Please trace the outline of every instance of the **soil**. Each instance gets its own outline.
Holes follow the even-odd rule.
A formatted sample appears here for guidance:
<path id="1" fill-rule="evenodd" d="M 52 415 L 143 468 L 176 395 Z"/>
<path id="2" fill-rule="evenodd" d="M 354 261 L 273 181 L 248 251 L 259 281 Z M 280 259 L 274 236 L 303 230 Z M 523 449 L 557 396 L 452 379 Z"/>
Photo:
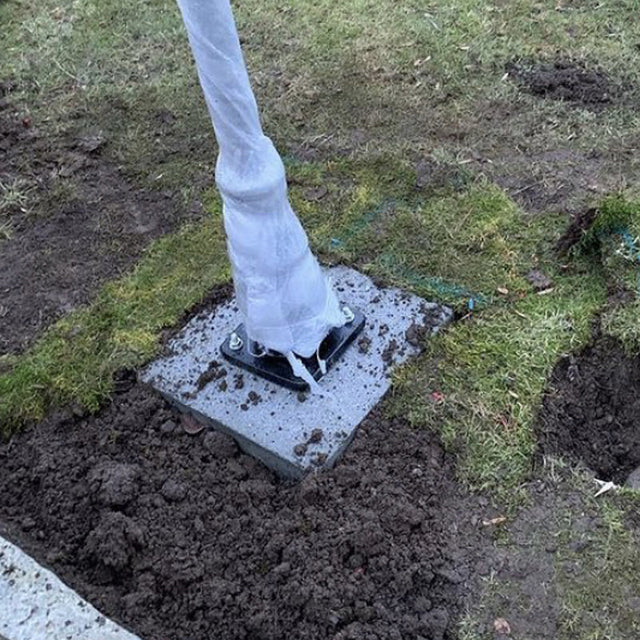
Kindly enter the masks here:
<path id="1" fill-rule="evenodd" d="M 537 269 L 531 269 L 525 276 L 525 278 L 536 292 L 541 292 L 546 291 L 553 287 L 553 283 L 551 279 L 544 273 Z"/>
<path id="2" fill-rule="evenodd" d="M 618 342 L 610 338 L 601 338 L 578 354 L 566 357 L 557 364 L 552 374 L 539 417 L 538 430 L 541 453 L 565 457 L 576 462 L 581 462 L 594 472 L 597 478 L 623 484 L 631 472 L 640 465 L 640 356 L 630 357 Z"/>
<path id="3" fill-rule="evenodd" d="M 566 256 L 574 247 L 580 243 L 584 236 L 591 228 L 598 214 L 597 208 L 589 208 L 571 217 L 570 223 L 565 231 L 556 244 L 556 250 L 560 256 Z"/>
<path id="4" fill-rule="evenodd" d="M 172 193 L 151 191 L 136 187 L 121 174 L 120 170 L 102 156 L 109 142 L 97 133 L 84 132 L 69 138 L 56 137 L 42 132 L 0 95 L 0 183 L 7 185 L 20 184 L 26 202 L 0 210 L 1 221 L 8 221 L 11 231 L 9 239 L 0 239 L 0 354 L 20 352 L 52 321 L 89 300 L 99 285 L 125 271 L 133 264 L 149 241 L 173 229 L 184 220 L 200 214 L 180 206 Z"/>
<path id="5" fill-rule="evenodd" d="M 533 95 L 548 99 L 561 100 L 592 108 L 601 108 L 610 104 L 621 94 L 621 88 L 610 79 L 605 72 L 596 68 L 592 69 L 588 68 L 581 63 L 568 60 L 560 60 L 551 62 L 544 62 L 520 61 L 507 64 L 506 69 L 509 74 L 520 86 Z"/>
<path id="6" fill-rule="evenodd" d="M 117 396 L 99 416 L 82 417 L 60 412 L 0 447 L 0 521 L 23 548 L 45 563 L 102 611 L 147 639 L 181 640 L 185 638 L 258 639 L 450 639 L 477 578 L 490 572 L 487 538 L 491 535 L 481 521 L 490 515 L 486 499 L 464 495 L 453 479 L 453 465 L 433 434 L 375 413 L 366 418 L 351 448 L 333 470 L 312 474 L 299 484 L 283 482 L 255 460 L 241 453 L 232 439 L 209 430 L 190 436 L 180 426 L 180 417 L 163 400 L 143 386 L 135 385 Z"/>

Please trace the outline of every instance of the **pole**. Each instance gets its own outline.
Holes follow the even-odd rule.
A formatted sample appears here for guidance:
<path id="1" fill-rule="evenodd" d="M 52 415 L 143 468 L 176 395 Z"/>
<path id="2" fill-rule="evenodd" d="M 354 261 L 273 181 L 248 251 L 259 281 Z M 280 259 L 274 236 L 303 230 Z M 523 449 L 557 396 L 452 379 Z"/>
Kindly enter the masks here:
<path id="1" fill-rule="evenodd" d="M 289 203 L 284 165 L 272 142 L 262 131 L 256 101 L 251 88 L 229 0 L 178 0 L 219 147 L 216 169 L 216 182 L 222 197 L 224 222 L 238 305 L 244 317 L 247 336 L 267 348 L 287 356 L 295 373 L 302 376 L 296 356 L 307 358 L 315 354 L 321 342 L 333 328 L 344 325 L 345 320 L 336 297 L 310 250 L 307 237 Z"/>

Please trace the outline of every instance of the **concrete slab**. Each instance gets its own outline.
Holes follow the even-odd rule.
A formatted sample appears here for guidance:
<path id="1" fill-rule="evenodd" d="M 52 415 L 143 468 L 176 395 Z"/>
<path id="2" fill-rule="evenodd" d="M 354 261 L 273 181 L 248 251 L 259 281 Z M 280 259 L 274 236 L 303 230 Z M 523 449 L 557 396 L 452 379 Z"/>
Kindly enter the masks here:
<path id="1" fill-rule="evenodd" d="M 0 537 L 0 637 L 9 640 L 141 640 L 101 615 L 98 611 L 62 582 L 52 573 L 8 541 Z"/>
<path id="2" fill-rule="evenodd" d="M 389 389 L 391 369 L 418 353 L 416 336 L 422 331 L 433 333 L 452 318 L 452 311 L 397 289 L 380 289 L 364 274 L 345 267 L 335 267 L 328 272 L 342 302 L 361 309 L 368 318 L 363 334 L 321 381 L 322 387 L 332 393 L 332 398 L 293 392 L 231 366 L 220 356 L 220 344 L 242 319 L 233 301 L 219 307 L 214 312 L 194 317 L 169 345 L 169 353 L 151 364 L 141 375 L 141 379 L 150 384 L 178 407 L 212 426 L 233 436 L 247 453 L 254 455 L 283 476 L 299 479 L 311 469 L 332 466 L 352 439 L 358 425 Z M 201 376 L 208 371 L 209 382 L 203 386 Z"/>

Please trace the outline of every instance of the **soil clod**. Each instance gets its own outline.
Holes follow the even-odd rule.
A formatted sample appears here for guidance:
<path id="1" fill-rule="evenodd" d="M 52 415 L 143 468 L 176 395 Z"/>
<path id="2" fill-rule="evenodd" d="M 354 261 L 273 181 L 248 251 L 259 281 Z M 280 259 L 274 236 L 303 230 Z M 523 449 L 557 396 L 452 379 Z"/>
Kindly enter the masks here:
<path id="1" fill-rule="evenodd" d="M 138 467 L 130 464 L 107 461 L 96 466 L 88 473 L 88 481 L 92 492 L 95 496 L 99 504 L 110 507 L 124 507 L 136 497 L 138 490 L 138 483 L 140 472 Z"/>
<path id="2" fill-rule="evenodd" d="M 168 479 L 162 486 L 161 493 L 164 498 L 170 502 L 178 502 L 184 499 L 187 494 L 187 487 L 184 485 L 172 479 Z"/>
<path id="3" fill-rule="evenodd" d="M 295 456 L 301 457 L 305 455 L 307 451 L 307 444 L 303 443 L 302 443 L 295 445 L 293 451 Z"/>
<path id="4" fill-rule="evenodd" d="M 368 354 L 371 346 L 371 339 L 366 336 L 362 336 L 358 341 L 358 348 L 361 354 Z"/>
<path id="5" fill-rule="evenodd" d="M 393 363 L 393 359 L 394 355 L 398 349 L 398 345 L 396 340 L 392 339 L 388 344 L 383 351 L 381 355 L 383 361 L 387 366 L 391 366 Z"/>
<path id="6" fill-rule="evenodd" d="M 549 62 L 518 61 L 509 63 L 506 67 L 507 72 L 521 87 L 533 95 L 548 99 L 561 100 L 592 108 L 605 106 L 613 102 L 621 92 L 621 88 L 614 83 L 604 71 L 596 68 L 589 68 L 581 62 L 566 60 L 560 60 Z"/>
<path id="7" fill-rule="evenodd" d="M 210 362 L 207 368 L 198 378 L 196 382 L 196 387 L 198 391 L 202 390 L 209 382 L 223 378 L 227 375 L 226 369 L 222 367 L 220 362 L 213 360 L 215 361 Z"/>
<path id="8" fill-rule="evenodd" d="M 538 269 L 533 269 L 527 273 L 525 277 L 528 282 L 530 283 L 534 290 L 538 292 L 543 291 L 550 289 L 553 285 L 553 281 L 546 275 Z"/>

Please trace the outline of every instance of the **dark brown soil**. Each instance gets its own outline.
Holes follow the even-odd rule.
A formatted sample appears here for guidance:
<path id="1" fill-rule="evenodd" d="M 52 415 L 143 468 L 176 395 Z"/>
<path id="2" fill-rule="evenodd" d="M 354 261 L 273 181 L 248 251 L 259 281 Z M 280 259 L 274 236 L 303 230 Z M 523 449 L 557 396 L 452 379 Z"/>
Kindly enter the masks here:
<path id="1" fill-rule="evenodd" d="M 334 470 L 309 476 L 298 485 L 284 483 L 251 458 L 241 453 L 231 439 L 208 430 L 191 437 L 181 429 L 179 416 L 151 391 L 137 385 L 120 395 L 97 417 L 82 418 L 61 412 L 0 447 L 0 519 L 22 547 L 46 563 L 101 610 L 146 638 L 157 640 L 244 639 L 454 639 L 455 625 L 475 580 L 475 568 L 482 564 L 484 575 L 490 571 L 483 540 L 489 534 L 481 523 L 488 511 L 486 499 L 464 497 L 452 478 L 452 464 L 432 434 L 374 415 L 365 420 L 349 452 Z"/>
<path id="2" fill-rule="evenodd" d="M 42 133 L 36 125 L 16 111 L 5 97 L 0 96 L 0 183 L 11 186 L 19 179 L 26 198 L 25 205 L 6 208 L 0 212 L 0 221 L 8 221 L 12 230 L 12 238 L 0 241 L 0 354 L 21 351 L 44 328 L 59 316 L 88 301 L 101 283 L 123 272 L 137 259 L 150 240 L 172 229 L 184 219 L 196 215 L 177 205 L 173 194 L 140 189 L 125 179 L 119 170 L 101 156 L 108 143 L 101 135 L 89 132 L 70 138 L 56 138 Z"/>
<path id="3" fill-rule="evenodd" d="M 580 243 L 593 224 L 599 211 L 595 208 L 590 208 L 572 216 L 569 224 L 567 228 L 556 244 L 556 250 L 560 256 L 564 256 L 568 254 L 570 250 Z"/>
<path id="4" fill-rule="evenodd" d="M 601 339 L 581 353 L 564 358 L 555 368 L 545 395 L 538 426 L 540 445 L 542 453 L 564 456 L 583 463 L 601 479 L 623 484 L 630 472 L 640 466 L 640 356 L 629 357 L 617 342 L 611 339 Z"/>
<path id="5" fill-rule="evenodd" d="M 605 72 L 596 68 L 592 69 L 588 68 L 581 63 L 567 60 L 540 63 L 528 61 L 510 62 L 506 68 L 509 74 L 520 86 L 533 95 L 548 99 L 561 100 L 592 108 L 605 106 L 613 102 L 621 94 L 621 88 L 614 83 Z"/>

